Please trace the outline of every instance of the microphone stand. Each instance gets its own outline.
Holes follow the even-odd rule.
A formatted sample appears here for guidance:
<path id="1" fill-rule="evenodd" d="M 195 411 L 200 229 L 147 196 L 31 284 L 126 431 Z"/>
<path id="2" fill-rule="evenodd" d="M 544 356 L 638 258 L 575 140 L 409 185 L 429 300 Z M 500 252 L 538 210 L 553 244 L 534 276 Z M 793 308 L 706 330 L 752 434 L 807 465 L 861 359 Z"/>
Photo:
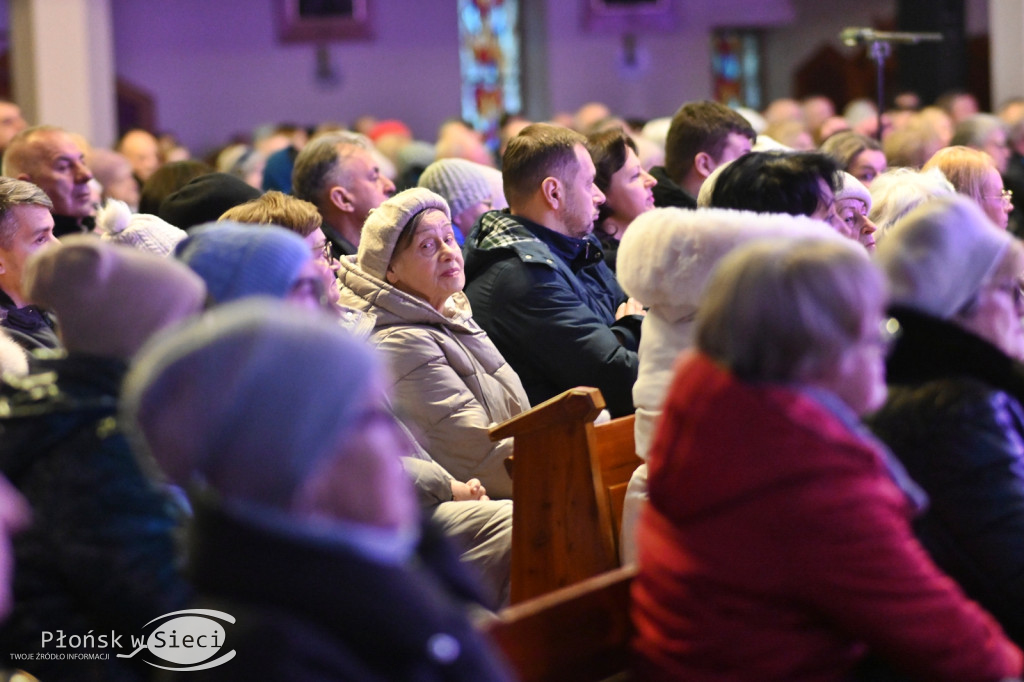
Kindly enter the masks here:
<path id="1" fill-rule="evenodd" d="M 876 84 L 877 106 L 877 124 L 876 139 L 881 143 L 883 131 L 883 114 L 885 97 L 884 82 L 884 64 L 892 52 L 891 44 L 884 40 L 876 40 L 871 42 L 869 53 L 870 57 L 876 64 Z"/>
<path id="2" fill-rule="evenodd" d="M 876 31 L 866 28 L 856 28 L 852 27 L 843 30 L 839 36 L 841 41 L 848 46 L 866 43 L 870 43 L 869 52 L 870 57 L 876 64 L 877 114 L 877 126 L 876 137 L 881 142 L 883 129 L 882 121 L 885 101 L 884 78 L 884 68 L 885 62 L 892 52 L 891 43 L 895 42 L 911 44 L 916 44 L 923 41 L 940 41 L 944 38 L 941 33 L 921 33 Z"/>

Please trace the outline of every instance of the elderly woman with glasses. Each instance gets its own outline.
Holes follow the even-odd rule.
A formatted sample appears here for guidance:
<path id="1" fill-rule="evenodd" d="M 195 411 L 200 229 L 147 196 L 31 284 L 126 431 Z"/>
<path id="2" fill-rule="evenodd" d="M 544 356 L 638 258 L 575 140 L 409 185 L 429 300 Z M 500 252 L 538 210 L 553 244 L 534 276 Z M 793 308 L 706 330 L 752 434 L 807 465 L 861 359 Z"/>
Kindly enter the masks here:
<path id="1" fill-rule="evenodd" d="M 980 206 L 988 218 L 999 227 L 1004 229 L 1008 228 L 1009 216 L 1013 209 L 1012 200 L 1012 193 L 1004 188 L 1002 177 L 992 157 L 986 152 L 964 146 L 954 146 L 944 148 L 935 153 L 921 169 L 925 171 L 938 167 L 959 193 L 968 196 Z"/>
<path id="2" fill-rule="evenodd" d="M 371 214 L 364 225 L 357 255 L 340 260 L 341 304 L 375 315 L 376 325 L 370 339 L 385 354 L 393 376 L 395 406 L 400 416 L 414 432 L 423 448 L 457 479 L 484 486 L 491 497 L 511 498 L 513 484 L 504 463 L 511 454 L 511 438 L 492 444 L 487 429 L 529 408 L 528 398 L 517 375 L 473 318 L 469 302 L 463 292 L 465 281 L 462 254 L 456 242 L 448 205 L 442 197 L 424 188 L 412 188 L 390 198 Z"/>
<path id="3" fill-rule="evenodd" d="M 862 247 L 842 239 L 782 239 L 750 243 L 725 256 L 712 277 L 696 316 L 696 351 L 680 356 L 648 462 L 650 501 L 639 522 L 639 572 L 631 590 L 639 678 L 647 680 L 847 680 L 869 653 L 916 680 L 996 680 L 1021 674 L 1021 652 L 1005 637 L 996 623 L 935 567 L 912 534 L 909 518 L 923 505 L 919 489 L 860 425 L 857 416 L 876 409 L 884 400 L 885 283 Z"/>
<path id="4" fill-rule="evenodd" d="M 1024 337 L 1020 278 L 1024 270 L 1024 247 L 1007 233 L 992 226 L 976 205 L 961 196 L 935 200 L 916 209 L 896 226 L 879 248 L 878 258 L 891 283 L 893 314 L 903 331 L 888 362 L 889 399 L 869 423 L 875 432 L 891 449 L 930 497 L 930 508 L 916 525 L 918 535 L 936 562 L 959 582 L 966 592 L 989 609 L 1018 644 L 1024 644 L 1024 369 Z"/>

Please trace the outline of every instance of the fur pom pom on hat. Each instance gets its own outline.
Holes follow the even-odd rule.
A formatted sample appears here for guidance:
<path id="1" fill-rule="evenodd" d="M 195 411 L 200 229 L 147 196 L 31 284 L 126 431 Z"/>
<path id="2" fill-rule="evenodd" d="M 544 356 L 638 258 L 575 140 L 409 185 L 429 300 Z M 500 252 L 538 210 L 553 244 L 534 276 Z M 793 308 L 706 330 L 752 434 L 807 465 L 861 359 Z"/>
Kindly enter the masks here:
<path id="1" fill-rule="evenodd" d="M 305 264 L 312 259 L 312 251 L 303 239 L 296 234 L 278 226 L 268 225 L 256 226 L 224 221 L 198 226 L 176 247 L 175 256 L 199 275 L 205 282 L 211 298 L 219 304 L 250 296 L 261 295 L 283 298 L 290 290 Z"/>
<path id="2" fill-rule="evenodd" d="M 181 263 L 127 247 L 106 243 L 92 235 L 68 235 L 58 244 L 43 249 L 29 260 L 25 274 L 25 291 L 32 302 L 55 313 L 61 339 L 68 351 L 129 359 L 151 335 L 170 324 L 201 310 L 205 299 L 206 289 L 201 279 Z"/>
<path id="3" fill-rule="evenodd" d="M 169 256 L 179 242 L 186 237 L 186 232 L 153 215 L 137 213 L 133 215 L 125 202 L 110 198 L 96 216 L 97 231 L 103 240 L 128 246 L 162 256 Z"/>
<path id="4" fill-rule="evenodd" d="M 943 319 L 948 319 L 964 308 L 997 267 L 1014 238 L 993 224 L 976 203 L 967 197 L 958 195 L 933 199 L 919 206 L 898 222 L 878 246 L 877 261 L 889 280 L 891 302 L 913 308 Z"/>
<path id="5" fill-rule="evenodd" d="M 365 272 L 381 280 L 385 280 L 385 275 L 392 258 L 396 244 L 403 230 L 415 216 L 425 210 L 434 209 L 443 212 L 447 220 L 451 221 L 451 215 L 448 205 L 442 197 L 427 189 L 421 188 L 411 188 L 395 195 L 384 202 L 370 213 L 365 222 L 361 234 L 356 261 L 358 266 Z"/>

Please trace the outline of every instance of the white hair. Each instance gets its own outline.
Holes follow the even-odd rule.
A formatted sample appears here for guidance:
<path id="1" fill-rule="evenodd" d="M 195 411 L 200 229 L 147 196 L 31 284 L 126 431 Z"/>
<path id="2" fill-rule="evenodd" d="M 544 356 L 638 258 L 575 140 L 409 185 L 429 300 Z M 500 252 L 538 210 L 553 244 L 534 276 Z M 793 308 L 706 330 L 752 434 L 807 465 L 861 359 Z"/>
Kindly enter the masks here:
<path id="1" fill-rule="evenodd" d="M 880 243 L 896 223 L 917 206 L 928 200 L 943 196 L 955 195 L 956 191 L 954 187 L 938 169 L 919 171 L 909 168 L 895 168 L 887 171 L 876 177 L 870 187 L 872 202 L 869 218 L 878 228 L 876 239 Z"/>

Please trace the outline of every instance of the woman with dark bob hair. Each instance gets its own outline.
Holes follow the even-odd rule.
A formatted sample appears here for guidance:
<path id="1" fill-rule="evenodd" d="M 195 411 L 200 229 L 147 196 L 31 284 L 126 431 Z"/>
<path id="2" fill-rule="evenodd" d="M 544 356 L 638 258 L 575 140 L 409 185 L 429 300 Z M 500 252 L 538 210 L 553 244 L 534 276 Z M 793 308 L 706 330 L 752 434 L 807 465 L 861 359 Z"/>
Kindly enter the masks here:
<path id="1" fill-rule="evenodd" d="M 654 197 L 652 189 L 657 183 L 656 179 L 642 167 L 635 142 L 621 129 L 615 128 L 589 135 L 586 145 L 596 168 L 595 184 L 606 197 L 605 203 L 600 206 L 598 217 L 594 224 L 594 232 L 602 244 L 606 262 L 612 270 L 616 270 L 616 258 L 618 246 L 630 223 L 638 216 L 654 207 Z"/>
<path id="2" fill-rule="evenodd" d="M 875 409 L 885 400 L 883 312 L 886 298 L 883 279 L 859 244 L 832 239 L 804 238 L 753 242 L 729 254 L 716 269 L 696 316 L 696 352 L 681 356 L 648 461 L 650 498 L 638 529 L 639 571 L 632 590 L 638 673 L 642 680 L 742 680 L 848 680 L 868 656 L 918 680 L 996 680 L 1020 675 L 1022 653 L 1007 639 L 996 622 L 935 567 L 913 535 L 909 519 L 926 503 L 919 489 L 861 426 L 857 416 Z"/>
<path id="3" fill-rule="evenodd" d="M 837 215 L 834 194 L 843 184 L 841 171 L 834 159 L 818 152 L 799 152 L 772 151 L 749 153 L 733 161 L 723 168 L 715 180 L 710 199 L 711 207 L 745 210 L 763 213 L 784 213 L 792 215 L 804 215 L 826 222 L 838 231 L 845 232 L 845 226 Z"/>

